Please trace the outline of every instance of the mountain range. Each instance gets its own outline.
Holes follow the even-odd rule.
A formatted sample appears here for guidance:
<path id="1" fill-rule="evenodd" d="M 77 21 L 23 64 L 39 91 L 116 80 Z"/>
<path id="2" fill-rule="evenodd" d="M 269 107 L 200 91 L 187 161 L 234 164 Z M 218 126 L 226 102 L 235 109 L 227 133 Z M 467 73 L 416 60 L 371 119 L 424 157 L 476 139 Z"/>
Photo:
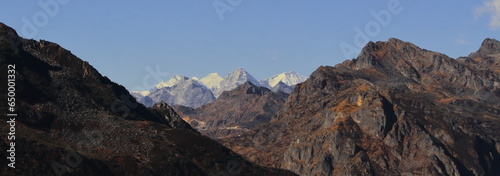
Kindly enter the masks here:
<path id="1" fill-rule="evenodd" d="M 0 65 L 0 73 L 12 73 L 6 65 L 15 65 L 15 112 L 0 107 L 0 114 L 18 114 L 10 119 L 16 125 L 0 124 L 0 130 L 6 133 L 15 131 L 15 139 L 5 136 L 0 138 L 0 147 L 9 150 L 0 154 L 0 175 L 253 175 L 266 176 L 313 175 L 500 175 L 500 41 L 488 38 L 484 40 L 478 50 L 465 57 L 451 58 L 444 54 L 420 48 L 412 43 L 393 38 L 383 41 L 367 43 L 357 58 L 332 66 L 319 66 L 304 82 L 297 84 L 290 94 L 270 91 L 274 87 L 288 85 L 287 81 L 280 78 L 257 81 L 241 68 L 223 78 L 213 73 L 206 80 L 177 76 L 148 91 L 134 93 L 151 103 L 150 108 L 141 104 L 122 86 L 101 75 L 95 68 L 55 43 L 21 38 L 12 28 L 0 23 Z M 182 103 L 198 108 L 179 105 L 170 106 L 164 100 L 178 101 L 183 98 L 214 99 L 200 106 L 186 101 Z M 0 98 L 7 101 L 10 95 L 7 86 L 0 88 Z M 156 103 L 148 96 L 156 92 L 163 102 Z M 13 80 L 2 75 L 0 81 L 4 86 Z M 197 94 L 191 95 L 181 89 L 196 90 Z M 222 91 L 216 99 L 214 93 L 225 88 L 232 90 Z M 15 169 L 8 166 L 15 161 Z M 275 85 L 270 89 L 264 85 Z M 14 155 L 16 160 L 7 159 Z"/>
<path id="2" fill-rule="evenodd" d="M 198 107 L 204 104 L 211 102 L 215 100 L 215 98 L 211 90 L 197 80 L 178 75 L 176 75 L 166 82 L 161 82 L 156 85 L 154 89 L 150 91 L 132 92 L 131 93 L 139 102 L 149 107 L 150 107 L 155 103 L 164 102 L 170 105 L 181 105 L 189 107 Z"/>
<path id="3" fill-rule="evenodd" d="M 0 152 L 0 175 L 156 175 L 296 175 L 288 171 L 259 166 L 248 161 L 227 148 L 193 130 L 171 107 L 164 103 L 159 103 L 148 108 L 137 102 L 124 87 L 115 83 L 103 76 L 87 62 L 83 61 L 64 48 L 52 42 L 24 39 L 18 36 L 16 31 L 0 22 L 0 61 L 2 73 L 7 73 L 7 65 L 15 65 L 15 113 L 4 108 L 0 109 L 1 114 L 16 113 L 17 117 L 9 117 L 15 124 L 11 126 L 7 123 L 0 125 L 0 131 L 7 133 L 14 131 L 14 138 L 0 137 L 0 146 L 6 152 Z M 2 86 L 0 98 L 7 100 L 7 86 Z M 7 85 L 7 76 L 1 76 L 0 83 Z M 14 161 L 13 169 L 9 164 Z"/>
<path id="4" fill-rule="evenodd" d="M 362 50 L 358 57 L 334 66 L 322 66 L 312 73 L 309 78 L 295 88 L 275 117 L 247 132 L 240 135 L 221 139 L 223 144 L 254 162 L 265 166 L 285 169 L 301 175 L 500 175 L 500 74 L 500 42 L 494 39 L 485 39 L 479 50 L 466 57 L 454 59 L 440 53 L 423 49 L 411 43 L 392 38 L 385 42 L 369 42 Z M 246 106 L 255 106 L 251 102 Z"/>
<path id="5" fill-rule="evenodd" d="M 197 108 L 213 101 L 225 91 L 229 91 L 234 89 L 238 86 L 243 84 L 249 82 L 253 85 L 267 88 L 274 92 L 283 92 L 288 94 L 292 92 L 296 84 L 300 83 L 308 79 L 293 71 L 280 74 L 272 77 L 265 80 L 257 81 L 252 75 L 242 68 L 238 68 L 223 78 L 216 73 L 212 73 L 200 79 L 196 78 L 197 77 L 189 78 L 184 76 L 176 75 L 166 82 L 162 81 L 155 86 L 152 90 L 144 91 L 132 91 L 131 94 L 141 103 L 149 107 L 153 105 L 154 103 L 165 102 L 170 105 L 179 105 L 193 108 Z"/>

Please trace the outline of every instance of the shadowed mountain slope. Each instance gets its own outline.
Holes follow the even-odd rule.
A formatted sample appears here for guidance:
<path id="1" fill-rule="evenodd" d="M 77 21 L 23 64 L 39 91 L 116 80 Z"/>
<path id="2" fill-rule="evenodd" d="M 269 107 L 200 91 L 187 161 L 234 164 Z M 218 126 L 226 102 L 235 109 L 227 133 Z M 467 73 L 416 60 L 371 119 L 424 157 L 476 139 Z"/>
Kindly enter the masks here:
<path id="1" fill-rule="evenodd" d="M 8 167 L 9 160 L 4 159 L 10 154 L 4 151 L 0 155 L 0 175 L 58 175 L 62 174 L 77 175 L 207 175 L 219 173 L 227 173 L 245 175 L 294 175 L 290 172 L 262 167 L 252 164 L 233 152 L 214 141 L 196 132 L 175 113 L 172 108 L 165 104 L 156 104 L 150 109 L 138 104 L 125 88 L 104 77 L 92 67 L 55 43 L 23 39 L 19 37 L 15 31 L 0 22 L 0 55 L 1 73 L 7 73 L 7 64 L 15 64 L 16 90 L 16 111 L 15 140 L 9 140 L 5 135 L 0 140 L 0 147 L 7 150 L 11 142 L 15 142 L 16 159 L 15 169 Z M 6 100 L 7 96 L 6 86 L 0 88 L 0 98 Z M 0 126 L 0 131 L 7 133 L 9 129 L 8 123 Z M 0 83 L 7 85 L 6 76 L 1 76 Z M 7 108 L 1 108 L 0 113 L 7 114 Z"/>

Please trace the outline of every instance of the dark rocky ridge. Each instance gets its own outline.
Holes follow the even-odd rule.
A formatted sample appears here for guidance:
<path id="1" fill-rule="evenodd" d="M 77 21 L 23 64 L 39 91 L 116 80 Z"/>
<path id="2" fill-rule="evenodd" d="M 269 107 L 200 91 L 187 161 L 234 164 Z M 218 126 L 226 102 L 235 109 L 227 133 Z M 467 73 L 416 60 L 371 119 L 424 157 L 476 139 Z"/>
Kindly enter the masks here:
<path id="1" fill-rule="evenodd" d="M 253 131 L 241 136 L 225 139 L 225 145 L 255 162 L 268 166 L 279 167 L 293 171 L 300 175 L 500 175 L 500 123 L 500 74 L 497 65 L 488 63 L 499 63 L 499 41 L 492 39 L 485 40 L 479 51 L 471 54 L 474 58 L 466 57 L 455 60 L 439 53 L 422 49 L 410 43 L 391 38 L 387 42 L 369 42 L 356 59 L 346 61 L 334 67 L 319 67 L 304 83 L 297 85 L 280 112 L 270 123 L 263 124 Z"/>
<path id="2" fill-rule="evenodd" d="M 489 71 L 493 71 L 496 74 L 500 73 L 500 59 L 498 59 L 500 55 L 497 50 L 500 50 L 500 42 L 494 39 L 486 39 L 482 44 L 481 48 L 476 52 L 472 53 L 467 57 L 463 57 L 458 59 L 457 60 L 461 62 L 471 69 L 474 70 L 483 72 L 486 74 L 490 74 Z"/>
<path id="3" fill-rule="evenodd" d="M 289 172 L 255 165 L 214 141 L 196 132 L 186 123 L 167 104 L 157 104 L 151 110 L 137 103 L 125 88 L 104 77 L 88 63 L 81 60 L 55 43 L 21 39 L 14 30 L 0 22 L 0 61 L 2 73 L 7 73 L 7 64 L 16 64 L 16 105 L 18 116 L 16 120 L 16 169 L 8 168 L 6 159 L 8 152 L 0 152 L 0 175 L 55 175 L 54 164 L 60 169 L 68 169 L 65 174 L 72 175 L 208 175 L 212 173 L 228 172 L 227 163 L 238 164 L 241 168 L 240 175 L 294 175 Z M 0 148 L 7 149 L 10 141 L 5 136 L 1 136 Z M 0 91 L 0 99 L 7 100 L 6 86 L 1 86 Z M 5 124 L 0 126 L 0 131 L 7 133 L 9 126 Z M 1 76 L 0 81 L 3 85 L 7 85 L 7 77 Z M 1 108 L 0 113 L 7 114 L 7 108 Z M 76 158 L 80 158 L 81 162 L 73 165 Z"/>
<path id="4" fill-rule="evenodd" d="M 178 106 L 173 106 L 176 110 L 183 118 L 187 122 L 201 133 L 215 139 L 225 138 L 240 135 L 249 131 L 259 124 L 266 123 L 270 121 L 282 107 L 288 95 L 282 92 L 273 92 L 267 88 L 256 86 L 249 82 L 243 84 L 230 91 L 224 91 L 215 101 L 195 109 Z"/>

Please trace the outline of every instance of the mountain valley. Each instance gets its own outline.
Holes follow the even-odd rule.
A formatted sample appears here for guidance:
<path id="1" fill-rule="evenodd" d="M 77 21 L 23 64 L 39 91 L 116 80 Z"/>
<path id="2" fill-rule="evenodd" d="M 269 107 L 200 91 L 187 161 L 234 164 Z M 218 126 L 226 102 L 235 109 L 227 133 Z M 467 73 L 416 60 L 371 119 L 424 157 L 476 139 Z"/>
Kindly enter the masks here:
<path id="1" fill-rule="evenodd" d="M 3 65 L 1 71 L 7 74 L 6 65 L 16 65 L 16 107 L 15 140 L 2 135 L 0 145 L 4 150 L 15 145 L 15 169 L 7 165 L 12 161 L 5 158 L 14 156 L 6 152 L 0 152 L 0 175 L 168 175 L 219 175 L 223 174 L 242 175 L 296 175 L 288 171 L 263 167 L 252 163 L 216 142 L 198 133 L 179 117 L 171 107 L 164 103 L 159 103 L 148 108 L 136 102 L 126 89 L 103 76 L 89 64 L 75 56 L 69 51 L 54 43 L 24 39 L 18 36 L 16 31 L 0 22 L 0 63 Z M 7 89 L 2 86 L 0 98 L 7 99 Z M 9 131 L 10 125 L 0 125 L 0 131 L 5 132 Z M 7 77 L 0 77 L 1 82 L 7 86 Z M 6 108 L 2 108 L 0 111 L 3 115 L 8 113 Z"/>

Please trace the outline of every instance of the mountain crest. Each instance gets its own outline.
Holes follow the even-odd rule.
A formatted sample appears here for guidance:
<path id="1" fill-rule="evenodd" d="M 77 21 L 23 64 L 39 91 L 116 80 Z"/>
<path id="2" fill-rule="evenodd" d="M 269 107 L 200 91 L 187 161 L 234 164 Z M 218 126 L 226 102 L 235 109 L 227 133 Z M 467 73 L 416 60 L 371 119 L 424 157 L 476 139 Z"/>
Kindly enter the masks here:
<path id="1" fill-rule="evenodd" d="M 3 23 L 0 22 L 0 52 L 12 55 L 15 54 L 19 51 L 17 45 L 21 43 L 21 39 L 18 36 L 17 32 L 13 29 Z"/>
<path id="2" fill-rule="evenodd" d="M 500 52 L 500 41 L 499 41 L 495 39 L 488 38 L 483 41 L 481 46 L 477 53 L 482 55 L 499 54 Z"/>
<path id="3" fill-rule="evenodd" d="M 415 53 L 418 52 L 424 51 L 424 50 L 410 42 L 406 42 L 396 38 L 390 38 L 389 40 L 385 42 L 381 41 L 377 42 L 371 42 L 371 41 L 365 45 L 365 46 L 362 50 L 358 58 L 363 57 L 372 56 L 376 58 L 391 57 L 388 53 L 395 54 L 403 54 L 407 52 Z"/>
<path id="4" fill-rule="evenodd" d="M 163 81 L 156 85 L 156 88 L 159 89 L 166 87 L 172 87 L 180 83 L 181 82 L 188 80 L 189 80 L 189 78 L 184 76 L 178 75 L 174 75 L 171 79 L 166 82 Z"/>
<path id="5" fill-rule="evenodd" d="M 220 83 L 220 89 L 217 89 L 214 93 L 214 94 L 217 98 L 224 91 L 232 90 L 238 86 L 243 84 L 248 81 L 252 83 L 253 85 L 260 86 L 259 82 L 251 75 L 245 70 L 243 68 L 239 68 L 234 71 L 226 76 Z"/>
<path id="6" fill-rule="evenodd" d="M 214 91 L 220 87 L 220 84 L 223 79 L 223 78 L 218 75 L 218 73 L 211 73 L 199 80 L 202 84 L 206 86 L 213 91 Z"/>
<path id="7" fill-rule="evenodd" d="M 400 62 L 409 61 L 414 59 L 419 58 L 424 54 L 431 51 L 425 50 L 409 42 L 406 42 L 395 38 L 391 38 L 385 42 L 380 41 L 378 42 L 370 42 L 366 44 L 357 58 L 343 63 L 340 65 L 350 67 L 355 70 L 366 68 L 375 68 L 377 69 L 392 68 Z"/>
<path id="8" fill-rule="evenodd" d="M 247 71 L 240 67 L 240 68 L 237 69 L 230 74 L 229 77 L 234 76 L 238 78 L 238 81 L 241 81 L 246 80 L 252 83 L 253 84 L 258 86 L 259 84 L 257 80 L 251 75 Z"/>
<path id="9" fill-rule="evenodd" d="M 308 79 L 298 74 L 298 73 L 294 71 L 290 71 L 288 72 L 282 73 L 262 81 L 262 86 L 264 86 L 270 88 L 274 87 L 281 82 L 289 86 L 292 86 L 302 82 Z"/>

